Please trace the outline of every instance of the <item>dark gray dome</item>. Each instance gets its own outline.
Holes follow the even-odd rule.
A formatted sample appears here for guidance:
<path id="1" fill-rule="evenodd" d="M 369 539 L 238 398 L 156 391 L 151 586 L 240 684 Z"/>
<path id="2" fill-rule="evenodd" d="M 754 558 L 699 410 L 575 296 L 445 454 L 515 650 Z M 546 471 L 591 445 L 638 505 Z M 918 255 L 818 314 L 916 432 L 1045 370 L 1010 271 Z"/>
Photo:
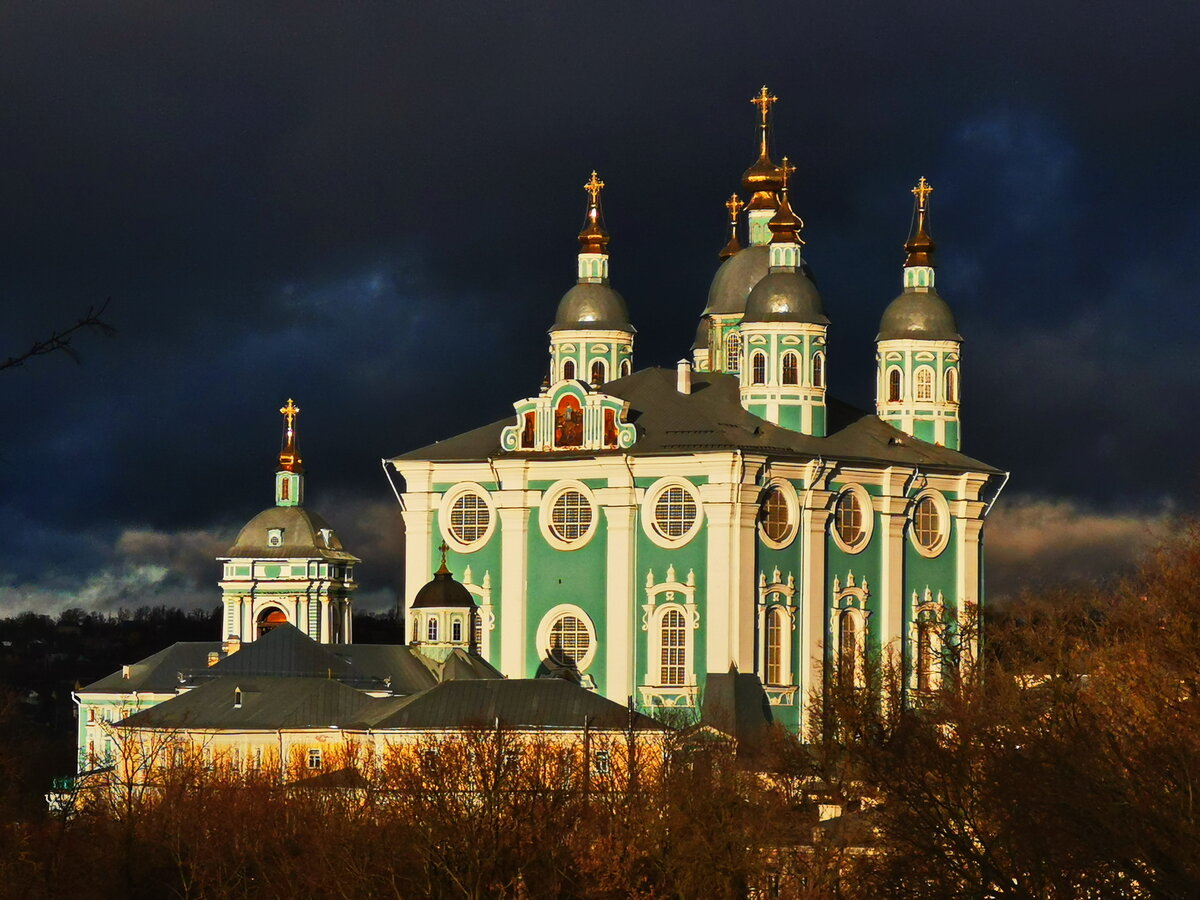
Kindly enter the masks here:
<path id="1" fill-rule="evenodd" d="M 559 304 L 554 324 L 549 331 L 584 329 L 615 330 L 636 333 L 629 321 L 627 306 L 621 295 L 605 283 L 579 283 L 566 292 Z"/>
<path id="2" fill-rule="evenodd" d="M 412 604 L 411 609 L 456 607 L 465 608 L 476 608 L 476 603 L 472 595 L 465 586 L 453 579 L 451 573 L 443 567 L 434 574 L 434 578 L 419 590 Z"/>
<path id="3" fill-rule="evenodd" d="M 692 349 L 695 350 L 705 350 L 709 349 L 710 343 L 710 319 L 706 316 L 700 319 L 697 329 L 695 340 Z"/>
<path id="4" fill-rule="evenodd" d="M 907 290 L 890 303 L 882 316 L 877 341 L 904 339 L 961 341 L 954 315 L 946 302 L 933 290 Z"/>
<path id="5" fill-rule="evenodd" d="M 357 560 L 346 551 L 336 533 L 321 516 L 302 507 L 287 507 L 273 506 L 258 514 L 241 530 L 234 546 L 227 551 L 226 558 L 318 558 L 342 560 Z M 279 544 L 272 544 L 272 535 L 280 531 Z"/>
<path id="6" fill-rule="evenodd" d="M 824 313 L 821 298 L 813 282 L 802 272 L 791 270 L 770 271 L 754 288 L 748 298 L 743 323 L 774 322 L 807 323 L 827 325 L 829 320 Z"/>
<path id="7" fill-rule="evenodd" d="M 756 284 L 767 274 L 769 266 L 769 247 L 765 245 L 744 248 L 726 260 L 718 269 L 711 283 L 704 315 L 713 314 L 744 314 L 748 296 Z"/>

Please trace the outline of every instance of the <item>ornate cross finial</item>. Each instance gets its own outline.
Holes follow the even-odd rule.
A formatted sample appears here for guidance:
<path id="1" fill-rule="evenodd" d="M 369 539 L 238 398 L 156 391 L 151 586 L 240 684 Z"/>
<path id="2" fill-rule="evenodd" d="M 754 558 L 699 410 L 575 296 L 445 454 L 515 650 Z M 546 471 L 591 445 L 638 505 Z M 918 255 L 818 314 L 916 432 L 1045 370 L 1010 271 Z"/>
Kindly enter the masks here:
<path id="1" fill-rule="evenodd" d="M 289 398 L 286 405 L 279 410 L 280 414 L 285 416 L 286 420 L 286 425 L 289 430 L 293 428 L 295 419 L 301 409 L 295 406 L 293 399 Z"/>
<path id="2" fill-rule="evenodd" d="M 750 102 L 759 107 L 761 118 L 761 123 L 763 127 L 767 126 L 771 105 L 779 100 L 777 96 L 771 95 L 767 87 L 763 85 L 758 95 L 752 98 Z"/>
<path id="3" fill-rule="evenodd" d="M 729 212 L 731 224 L 736 224 L 738 216 L 745 205 L 740 199 L 736 193 L 732 193 L 728 201 L 724 204 Z"/>
<path id="4" fill-rule="evenodd" d="M 441 563 L 444 567 L 446 563 L 446 557 L 449 547 L 444 539 L 438 546 L 441 556 Z"/>
<path id="5" fill-rule="evenodd" d="M 787 192 L 790 175 L 796 171 L 796 167 L 789 164 L 789 157 L 783 156 L 781 165 L 782 189 Z"/>
<path id="6" fill-rule="evenodd" d="M 596 206 L 601 189 L 605 186 L 604 182 L 598 178 L 597 172 L 593 170 L 589 180 L 584 186 L 585 191 L 587 191 L 590 197 L 590 203 L 593 207 Z"/>
<path id="7" fill-rule="evenodd" d="M 295 423 L 300 410 L 289 397 L 286 405 L 280 408 L 279 413 L 285 417 L 285 427 L 282 448 L 279 457 L 280 471 L 302 472 L 302 461 L 297 448 Z"/>
<path id="8" fill-rule="evenodd" d="M 917 186 L 913 188 L 911 192 L 917 197 L 920 210 L 924 210 L 928 196 L 933 190 L 932 186 L 928 183 L 925 177 L 921 176 Z"/>

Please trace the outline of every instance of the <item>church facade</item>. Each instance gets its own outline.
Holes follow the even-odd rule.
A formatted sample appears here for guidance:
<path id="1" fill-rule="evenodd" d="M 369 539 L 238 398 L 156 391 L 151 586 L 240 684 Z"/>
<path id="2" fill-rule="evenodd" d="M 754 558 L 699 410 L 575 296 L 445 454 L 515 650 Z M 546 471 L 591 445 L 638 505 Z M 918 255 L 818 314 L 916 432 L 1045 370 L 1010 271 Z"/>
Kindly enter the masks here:
<path id="1" fill-rule="evenodd" d="M 569 667 L 606 697 L 643 708 L 700 706 L 709 673 L 757 673 L 776 719 L 796 731 L 810 725 L 821 688 L 832 678 L 861 680 L 869 657 L 889 654 L 903 666 L 905 689 L 919 695 L 974 652 L 982 590 L 982 525 L 1007 475 L 960 452 L 961 343 L 953 313 L 935 289 L 934 244 L 928 232 L 929 184 L 920 180 L 899 296 L 883 309 L 877 344 L 877 400 L 875 412 L 859 411 L 828 394 L 829 317 L 803 255 L 802 222 L 789 205 L 787 159 L 776 165 L 769 151 L 770 113 L 774 99 L 765 88 L 753 101 L 759 109 L 759 156 L 742 178 L 748 200 L 729 198 L 731 237 L 713 281 L 690 358 L 671 368 L 633 369 L 635 330 L 624 298 L 611 286 L 601 180 L 591 175 L 575 285 L 562 297 L 550 332 L 548 374 L 540 389 L 514 402 L 513 416 L 383 462 L 402 503 L 406 532 L 406 596 L 410 636 L 428 625 L 412 601 L 443 556 L 479 605 L 473 638 L 481 654 L 507 676 L 522 679 Z"/>

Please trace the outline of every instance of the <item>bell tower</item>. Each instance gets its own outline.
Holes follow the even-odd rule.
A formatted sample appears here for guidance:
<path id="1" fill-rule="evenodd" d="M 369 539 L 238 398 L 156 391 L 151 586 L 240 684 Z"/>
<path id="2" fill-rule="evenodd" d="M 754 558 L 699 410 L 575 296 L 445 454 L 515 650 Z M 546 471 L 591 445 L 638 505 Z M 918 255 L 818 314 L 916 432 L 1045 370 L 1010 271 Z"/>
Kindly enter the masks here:
<path id="1" fill-rule="evenodd" d="M 877 338 L 877 415 L 886 422 L 920 439 L 956 450 L 962 446 L 959 413 L 961 398 L 961 341 L 953 312 L 935 289 L 935 244 L 929 233 L 929 197 L 934 189 L 923 176 L 912 190 L 915 199 L 915 223 L 905 247 L 907 254 L 903 270 L 903 292 L 885 309 Z"/>
<path id="2" fill-rule="evenodd" d="M 566 380 L 576 380 L 594 386 L 631 374 L 634 333 L 624 299 L 609 284 L 609 235 L 605 227 L 601 196 L 605 184 L 594 170 L 584 188 L 588 196 L 584 226 L 579 234 L 580 250 L 577 259 L 577 282 L 560 301 L 554 325 L 550 329 L 551 372 L 548 386 Z"/>

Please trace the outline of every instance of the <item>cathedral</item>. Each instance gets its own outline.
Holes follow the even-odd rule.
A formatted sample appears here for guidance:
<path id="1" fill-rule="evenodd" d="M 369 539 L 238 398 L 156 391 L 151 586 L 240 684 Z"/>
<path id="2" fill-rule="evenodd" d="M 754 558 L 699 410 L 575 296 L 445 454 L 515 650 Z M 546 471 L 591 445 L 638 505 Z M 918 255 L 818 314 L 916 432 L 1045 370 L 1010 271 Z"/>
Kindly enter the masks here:
<path id="1" fill-rule="evenodd" d="M 514 402 L 512 416 L 383 461 L 402 507 L 406 531 L 406 624 L 411 641 L 444 639 L 457 611 L 414 602 L 440 560 L 456 573 L 476 604 L 451 636 L 513 679 L 570 671 L 607 698 L 644 709 L 701 707 L 709 677 L 735 671 L 760 679 L 774 720 L 800 731 L 812 722 L 814 698 L 831 678 L 862 680 L 867 659 L 885 657 L 900 663 L 905 690 L 919 696 L 974 651 L 982 590 L 983 523 L 1008 476 L 961 452 L 961 337 L 952 311 L 935 286 L 935 249 L 928 218 L 932 188 L 923 177 L 914 188 L 915 222 L 906 242 L 900 294 L 882 309 L 876 345 L 876 410 L 858 410 L 830 394 L 827 376 L 831 319 L 804 256 L 803 222 L 790 206 L 788 158 L 771 159 L 771 114 L 776 98 L 764 87 L 756 97 L 758 152 L 728 208 L 730 237 L 711 283 L 690 356 L 671 368 L 635 368 L 633 313 L 610 279 L 609 239 L 597 172 L 589 179 L 575 284 L 560 299 L 549 332 L 548 374 L 540 386 Z"/>

